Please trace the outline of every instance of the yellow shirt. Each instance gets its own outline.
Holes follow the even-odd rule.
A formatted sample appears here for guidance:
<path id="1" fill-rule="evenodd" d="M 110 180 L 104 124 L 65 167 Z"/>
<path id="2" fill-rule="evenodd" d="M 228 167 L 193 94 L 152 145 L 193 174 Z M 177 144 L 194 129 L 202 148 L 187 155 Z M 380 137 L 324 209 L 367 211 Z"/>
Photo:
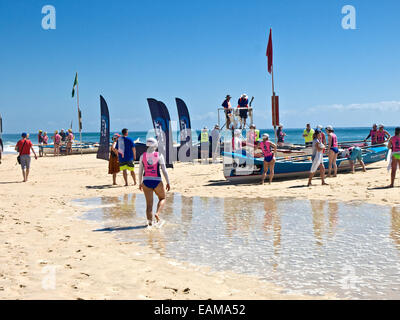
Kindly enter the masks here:
<path id="1" fill-rule="evenodd" d="M 202 132 L 201 135 L 201 142 L 209 142 L 209 137 L 208 132 Z"/>
<path id="2" fill-rule="evenodd" d="M 307 135 L 304 137 L 306 144 L 307 142 L 311 142 L 313 141 L 313 137 L 314 131 L 312 128 L 309 132 L 307 132 L 306 128 L 303 132 L 304 135 Z"/>

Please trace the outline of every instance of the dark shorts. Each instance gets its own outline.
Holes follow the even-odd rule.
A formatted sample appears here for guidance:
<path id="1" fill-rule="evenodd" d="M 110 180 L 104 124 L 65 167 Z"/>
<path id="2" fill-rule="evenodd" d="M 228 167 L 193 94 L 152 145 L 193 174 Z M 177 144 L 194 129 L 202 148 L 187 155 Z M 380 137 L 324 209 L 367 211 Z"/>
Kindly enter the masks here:
<path id="1" fill-rule="evenodd" d="M 330 150 L 332 150 L 335 154 L 339 153 L 339 149 L 336 147 L 331 147 Z"/>
<path id="2" fill-rule="evenodd" d="M 305 142 L 305 146 L 307 147 L 311 147 L 312 146 L 312 142 Z"/>
<path id="3" fill-rule="evenodd" d="M 271 156 L 264 157 L 264 161 L 268 163 L 272 161 L 274 157 L 273 155 L 269 155 Z"/>
<path id="4" fill-rule="evenodd" d="M 248 115 L 248 110 L 242 109 L 241 108 L 239 113 L 241 118 L 247 119 Z"/>
<path id="5" fill-rule="evenodd" d="M 151 180 L 143 180 L 143 183 L 147 188 L 154 189 L 161 183 L 161 181 Z"/>

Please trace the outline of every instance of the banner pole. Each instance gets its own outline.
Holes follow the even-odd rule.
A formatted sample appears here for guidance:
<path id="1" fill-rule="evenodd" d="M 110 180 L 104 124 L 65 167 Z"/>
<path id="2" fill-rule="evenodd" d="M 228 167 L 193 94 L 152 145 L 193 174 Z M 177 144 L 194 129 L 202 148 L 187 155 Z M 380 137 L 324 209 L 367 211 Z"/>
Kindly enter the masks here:
<path id="1" fill-rule="evenodd" d="M 79 101 L 79 85 L 78 74 L 77 76 L 77 82 L 76 86 L 77 88 L 77 99 L 78 117 L 78 123 L 80 138 L 80 143 L 81 153 L 81 157 L 83 154 L 82 141 L 81 124 L 80 114 Z"/>

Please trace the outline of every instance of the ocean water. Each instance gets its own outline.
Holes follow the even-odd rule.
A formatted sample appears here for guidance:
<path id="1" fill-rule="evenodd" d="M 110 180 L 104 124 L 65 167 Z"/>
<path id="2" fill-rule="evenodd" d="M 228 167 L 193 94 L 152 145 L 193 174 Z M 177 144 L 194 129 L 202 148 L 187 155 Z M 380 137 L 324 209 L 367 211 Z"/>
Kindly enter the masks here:
<path id="1" fill-rule="evenodd" d="M 337 134 L 339 141 L 355 141 L 362 140 L 369 134 L 370 128 L 368 127 L 358 127 L 354 128 L 335 128 L 335 133 Z M 283 129 L 286 134 L 285 142 L 297 144 L 303 144 L 304 140 L 302 136 L 304 128 L 291 128 L 289 129 Z M 14 149 L 15 145 L 20 138 L 20 134 L 3 134 L 2 138 L 4 146 L 4 153 L 14 153 Z M 82 141 L 87 142 L 99 142 L 100 138 L 99 132 L 82 132 Z M 143 142 L 145 141 L 148 133 L 147 131 L 131 131 L 128 136 L 135 140 L 138 139 Z M 260 135 L 267 133 L 273 136 L 275 132 L 271 129 L 260 129 Z M 37 133 L 30 133 L 30 138 L 33 143 L 37 143 L 38 139 Z M 179 132 L 173 132 L 173 137 L 174 141 L 179 141 Z M 390 134 L 394 134 L 394 127 L 387 127 L 386 129 Z M 196 141 L 197 137 L 200 133 L 200 130 L 193 134 L 193 140 Z M 76 139 L 79 140 L 79 133 L 75 133 Z M 48 134 L 50 138 L 53 134 Z"/>

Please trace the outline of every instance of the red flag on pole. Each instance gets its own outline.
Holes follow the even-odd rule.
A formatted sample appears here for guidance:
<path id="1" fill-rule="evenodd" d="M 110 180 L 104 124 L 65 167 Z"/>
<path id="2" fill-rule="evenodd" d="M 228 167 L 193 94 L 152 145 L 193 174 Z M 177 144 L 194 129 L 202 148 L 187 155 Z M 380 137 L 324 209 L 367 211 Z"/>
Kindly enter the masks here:
<path id="1" fill-rule="evenodd" d="M 268 71 L 271 75 L 272 72 L 273 60 L 273 55 L 272 38 L 272 29 L 270 29 L 269 40 L 267 48 L 266 55 L 268 58 Z"/>

